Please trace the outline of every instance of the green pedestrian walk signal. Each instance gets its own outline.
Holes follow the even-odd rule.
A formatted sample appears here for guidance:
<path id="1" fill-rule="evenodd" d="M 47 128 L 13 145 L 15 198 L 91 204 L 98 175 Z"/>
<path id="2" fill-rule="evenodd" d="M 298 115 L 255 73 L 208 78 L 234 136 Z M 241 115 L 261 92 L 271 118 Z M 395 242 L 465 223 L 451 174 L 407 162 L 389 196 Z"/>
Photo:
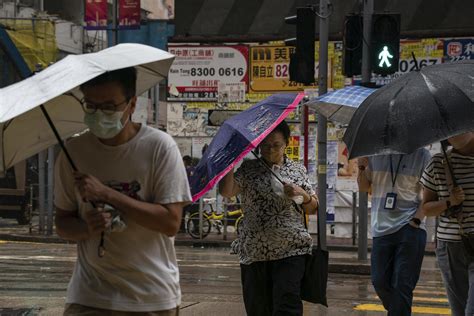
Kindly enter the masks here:
<path id="1" fill-rule="evenodd" d="M 379 58 L 380 62 L 378 66 L 381 68 L 390 68 L 392 65 L 392 63 L 390 63 L 389 59 L 393 59 L 393 51 L 392 54 L 391 54 L 387 46 L 384 46 L 382 50 L 378 55 L 378 60 Z"/>
<path id="2" fill-rule="evenodd" d="M 400 39 L 400 14 L 374 14 L 372 22 L 371 61 L 372 71 L 377 74 L 386 75 L 392 74 L 398 71 L 399 61 Z"/>

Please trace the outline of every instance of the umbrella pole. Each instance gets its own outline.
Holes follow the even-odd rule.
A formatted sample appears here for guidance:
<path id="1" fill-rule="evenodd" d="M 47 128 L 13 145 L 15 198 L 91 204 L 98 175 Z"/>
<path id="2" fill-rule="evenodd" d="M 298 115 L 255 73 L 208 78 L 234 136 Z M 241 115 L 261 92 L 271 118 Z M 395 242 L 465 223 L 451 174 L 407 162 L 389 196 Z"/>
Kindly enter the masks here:
<path id="1" fill-rule="evenodd" d="M 456 178 L 455 179 L 454 174 L 452 166 L 447 154 L 446 149 L 447 146 L 446 146 L 444 142 L 441 142 L 441 146 L 443 153 L 444 156 L 446 161 L 449 172 L 450 172 L 454 188 L 458 186 Z"/>
<path id="2" fill-rule="evenodd" d="M 71 166 L 74 171 L 78 171 L 77 167 L 75 165 L 62 140 L 56 128 L 49 115 L 44 106 L 45 105 L 40 105 L 41 110 L 46 119 L 56 138 L 62 150 L 65 154 L 67 159 Z"/>
<path id="3" fill-rule="evenodd" d="M 284 185 L 285 184 L 273 170 L 268 166 L 264 160 L 260 157 L 252 150 L 252 153 L 267 170 L 271 172 L 280 183 Z"/>
<path id="4" fill-rule="evenodd" d="M 45 108 L 43 104 L 40 107 L 40 108 L 47 121 L 55 136 L 60 146 L 72 168 L 74 171 L 78 171 L 77 167 L 76 166 L 62 140 L 54 124 Z M 101 238 L 100 243 L 98 247 L 98 255 L 99 257 L 103 257 L 105 252 L 104 241 L 104 232 L 101 232 Z M 95 203 L 91 201 L 92 206 L 96 209 L 96 205 Z"/>

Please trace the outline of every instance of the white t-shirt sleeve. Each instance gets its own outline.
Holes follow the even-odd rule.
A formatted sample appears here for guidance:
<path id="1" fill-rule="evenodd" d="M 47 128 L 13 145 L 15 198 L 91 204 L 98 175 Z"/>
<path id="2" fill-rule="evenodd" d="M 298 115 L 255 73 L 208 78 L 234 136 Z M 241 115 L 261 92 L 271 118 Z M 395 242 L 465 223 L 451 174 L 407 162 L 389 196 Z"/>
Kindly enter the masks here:
<path id="1" fill-rule="evenodd" d="M 75 191 L 74 176 L 73 178 L 72 168 L 66 158 L 65 154 L 61 151 L 59 155 L 55 165 L 54 182 L 54 203 L 57 208 L 68 211 L 76 211 L 78 208 Z"/>
<path id="2" fill-rule="evenodd" d="M 153 190 L 154 194 L 154 203 L 162 204 L 166 204 L 184 202 L 191 202 L 192 200 L 187 176 L 183 161 L 177 145 L 173 142 L 166 147 L 168 148 L 160 154 L 156 155 L 154 163 L 153 178 L 154 184 L 155 186 Z"/>

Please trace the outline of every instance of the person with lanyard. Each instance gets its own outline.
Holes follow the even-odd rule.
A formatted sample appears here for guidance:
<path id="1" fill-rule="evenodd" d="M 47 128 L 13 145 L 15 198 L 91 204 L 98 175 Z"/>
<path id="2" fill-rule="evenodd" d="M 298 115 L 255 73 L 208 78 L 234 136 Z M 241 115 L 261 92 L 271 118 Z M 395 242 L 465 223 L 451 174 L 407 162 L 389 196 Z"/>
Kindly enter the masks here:
<path id="1" fill-rule="evenodd" d="M 423 173 L 422 182 L 424 186 L 423 197 L 423 211 L 426 216 L 439 216 L 439 220 L 436 233 L 437 243 L 436 255 L 438 264 L 442 274 L 451 310 L 453 316 L 474 315 L 474 132 L 469 132 L 447 139 L 452 149 L 445 154 L 441 153 L 434 155 L 428 166 Z"/>
<path id="2" fill-rule="evenodd" d="M 404 155 L 395 154 L 358 158 L 358 185 L 361 192 L 371 192 L 372 197 L 371 210 L 371 226 L 373 239 L 371 257 L 371 276 L 373 285 L 389 316 L 411 315 L 413 291 L 419 278 L 426 242 L 426 232 L 422 223 L 423 217 L 421 210 L 421 197 L 422 187 L 420 180 L 423 171 L 431 158 L 427 149 L 421 148 L 412 153 Z"/>

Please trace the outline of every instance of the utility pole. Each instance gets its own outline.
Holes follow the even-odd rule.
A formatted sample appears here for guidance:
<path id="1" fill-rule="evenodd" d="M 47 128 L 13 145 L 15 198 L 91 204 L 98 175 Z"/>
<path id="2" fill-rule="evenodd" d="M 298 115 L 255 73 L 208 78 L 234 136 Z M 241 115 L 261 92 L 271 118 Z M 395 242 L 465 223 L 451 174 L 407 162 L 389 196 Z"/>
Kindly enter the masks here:
<path id="1" fill-rule="evenodd" d="M 112 46 L 114 46 L 118 44 L 119 43 L 118 38 L 118 0 L 113 0 L 113 27 L 112 33 L 113 32 L 112 42 Z"/>
<path id="2" fill-rule="evenodd" d="M 374 0 L 363 0 L 363 40 L 362 63 L 362 84 L 370 84 L 371 76 L 370 47 L 371 39 L 372 17 L 374 9 Z M 359 208 L 358 243 L 358 260 L 367 260 L 368 250 L 368 242 L 367 238 L 368 226 L 368 192 L 359 192 Z"/>
<path id="3" fill-rule="evenodd" d="M 322 249 L 326 249 L 326 219 L 327 199 L 326 197 L 327 191 L 327 120 L 323 115 L 318 114 L 317 119 L 318 166 L 318 196 L 319 200 L 318 215 L 319 220 L 318 233 L 320 240 Z M 328 60 L 328 44 L 329 22 L 329 15 L 328 0 L 320 0 L 319 11 L 319 60 L 318 83 L 318 94 L 321 96 L 327 92 Z"/>

